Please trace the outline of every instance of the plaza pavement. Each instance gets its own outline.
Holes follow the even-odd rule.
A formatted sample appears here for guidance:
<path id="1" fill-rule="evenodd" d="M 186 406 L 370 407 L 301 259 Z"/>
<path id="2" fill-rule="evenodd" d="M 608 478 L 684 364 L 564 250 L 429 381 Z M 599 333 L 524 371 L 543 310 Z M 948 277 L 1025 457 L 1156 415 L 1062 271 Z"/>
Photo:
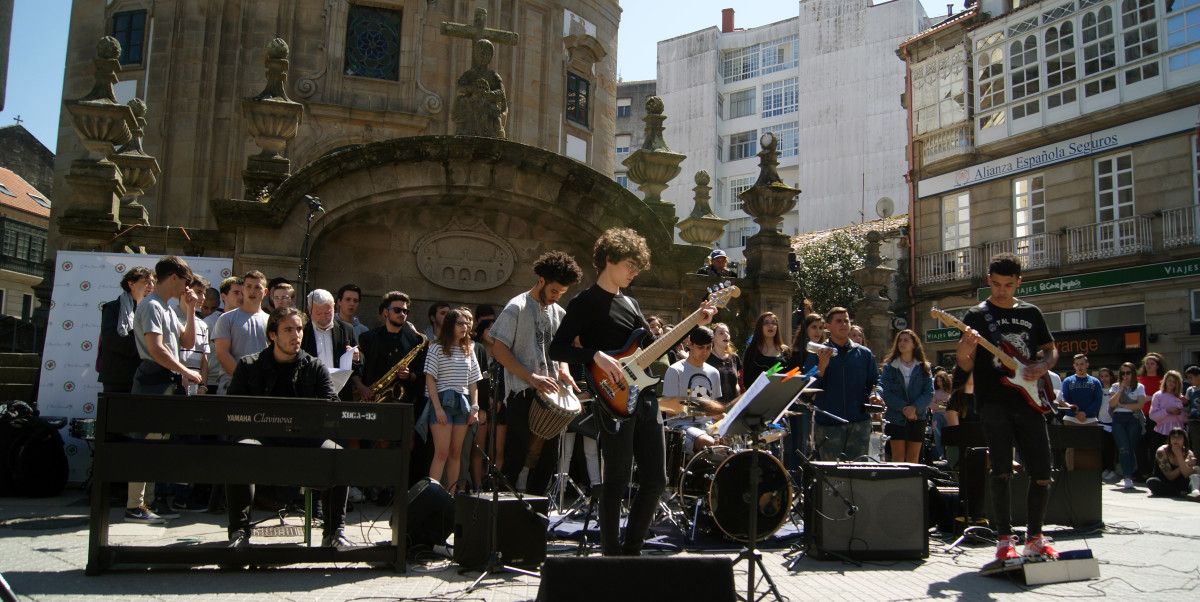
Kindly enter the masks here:
<path id="1" fill-rule="evenodd" d="M 537 579 L 511 575 L 487 581 L 490 585 L 467 595 L 463 590 L 478 573 L 459 574 L 458 567 L 445 559 L 411 563 L 407 575 L 360 567 L 285 568 L 230 572 L 208 567 L 191 570 L 129 570 L 90 577 L 84 575 L 88 536 L 85 497 L 77 488 L 51 499 L 0 498 L 0 571 L 21 600 L 56 601 L 97 600 L 141 601 L 146 600 L 461 600 L 517 601 L 536 598 Z M 941 540 L 931 539 L 931 557 L 922 561 L 869 562 L 860 567 L 844 563 L 803 559 L 791 572 L 783 566 L 782 550 L 767 551 L 764 562 L 785 596 L 791 601 L 964 599 L 973 600 L 1112 598 L 1123 600 L 1165 600 L 1200 599 L 1200 503 L 1181 500 L 1149 498 L 1145 491 L 1126 493 L 1106 486 L 1103 493 L 1106 529 L 1085 535 L 1060 530 L 1056 537 L 1058 550 L 1091 548 L 1100 562 L 1100 580 L 1029 587 L 1015 581 L 977 576 L 976 569 L 992 555 L 991 546 L 973 545 L 946 552 Z M 201 513 L 184 516 L 164 527 L 121 523 L 119 507 L 112 510 L 111 542 L 118 544 L 161 545 L 192 541 L 221 541 L 225 537 L 223 517 Z M 347 535 L 355 541 L 379 541 L 391 538 L 380 508 L 366 503 L 350 514 Z M 551 542 L 551 553 L 572 553 L 572 542 Z M 734 568 L 739 589 L 746 587 L 743 563 Z"/>

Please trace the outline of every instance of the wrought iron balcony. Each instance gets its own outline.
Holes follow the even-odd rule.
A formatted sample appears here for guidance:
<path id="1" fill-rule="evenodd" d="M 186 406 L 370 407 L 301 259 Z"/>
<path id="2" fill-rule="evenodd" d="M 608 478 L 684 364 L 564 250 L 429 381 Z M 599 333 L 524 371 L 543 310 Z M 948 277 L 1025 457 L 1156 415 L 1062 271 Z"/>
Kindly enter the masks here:
<path id="1" fill-rule="evenodd" d="M 917 257 L 917 284 L 922 285 L 970 279 L 979 273 L 976 260 L 977 253 L 974 248 L 967 247 L 958 249 L 927 254 Z"/>
<path id="2" fill-rule="evenodd" d="M 1162 244 L 1164 249 L 1170 249 L 1200 245 L 1200 205 L 1192 205 L 1162 211 Z"/>
<path id="3" fill-rule="evenodd" d="M 1152 252 L 1153 246 L 1150 218 L 1145 216 L 1136 216 L 1117 220 L 1099 222 L 1066 229 L 1067 239 L 1067 263 L 1073 263 Z"/>
<path id="4" fill-rule="evenodd" d="M 1029 270 L 1053 267 L 1061 265 L 1059 235 L 1055 233 L 1044 233 L 1023 237 L 1017 237 L 1006 240 L 988 243 L 984 246 L 983 257 L 990 257 L 1003 252 L 1011 253 L 1021 258 L 1024 269 Z"/>

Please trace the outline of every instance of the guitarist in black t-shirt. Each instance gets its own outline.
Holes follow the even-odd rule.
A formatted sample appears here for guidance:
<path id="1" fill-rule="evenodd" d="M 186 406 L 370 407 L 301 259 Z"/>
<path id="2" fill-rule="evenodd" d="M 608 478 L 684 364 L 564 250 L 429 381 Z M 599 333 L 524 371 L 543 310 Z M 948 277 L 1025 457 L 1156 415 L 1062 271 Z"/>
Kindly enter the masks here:
<path id="1" fill-rule="evenodd" d="M 639 555 L 660 497 L 666 486 L 665 447 L 661 415 L 653 390 L 642 390 L 628 419 L 619 422 L 597 415 L 602 425 L 600 437 L 604 466 L 603 484 L 599 498 L 599 521 L 602 550 L 605 555 Z M 575 364 L 593 364 L 620 387 L 627 382 L 619 361 L 606 352 L 622 348 L 638 328 L 649 330 L 637 301 L 622 293 L 639 273 L 650 268 L 650 252 L 645 240 L 632 229 L 614 228 L 604 232 L 594 245 L 593 264 L 599 273 L 595 284 L 572 299 L 550 345 L 550 359 Z M 632 461 L 637 458 L 639 490 L 631 503 L 624 544 L 619 537 L 620 504 L 631 475 Z M 716 312 L 715 308 L 703 306 L 704 310 L 699 324 L 708 324 Z M 592 405 L 597 408 L 605 404 L 598 398 Z M 581 347 L 572 346 L 577 336 Z"/>
<path id="2" fill-rule="evenodd" d="M 989 449 L 995 529 L 998 539 L 996 559 L 985 566 L 983 570 L 1003 568 L 1005 561 L 1018 558 L 1011 526 L 1010 493 L 1014 444 L 1018 449 L 1023 467 L 1030 480 L 1027 498 L 1028 527 L 1023 556 L 1057 558 L 1057 553 L 1041 532 L 1051 483 L 1051 453 L 1043 406 L 1038 398 L 1038 382 L 1057 361 L 1057 350 L 1039 308 L 1013 297 L 1021 282 L 1021 263 L 1015 255 L 1004 253 L 993 256 L 988 269 L 989 298 L 969 311 L 963 320 L 967 327 L 957 346 L 957 363 L 960 368 L 974 374 L 974 390 Z M 985 347 L 993 347 L 1017 360 L 1016 374 Z M 992 345 L 979 345 L 982 339 Z"/>

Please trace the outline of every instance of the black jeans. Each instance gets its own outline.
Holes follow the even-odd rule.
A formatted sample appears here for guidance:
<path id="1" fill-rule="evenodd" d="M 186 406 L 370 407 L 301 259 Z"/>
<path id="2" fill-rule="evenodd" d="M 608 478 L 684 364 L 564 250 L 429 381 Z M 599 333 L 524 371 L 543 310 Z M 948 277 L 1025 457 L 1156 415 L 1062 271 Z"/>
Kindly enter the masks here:
<path id="1" fill-rule="evenodd" d="M 255 486 L 251 484 L 227 484 L 225 488 L 229 522 L 228 533 L 231 538 L 239 531 L 249 539 L 251 528 L 251 515 Z M 349 486 L 340 485 L 326 488 L 322 491 L 321 500 L 324 512 L 323 523 L 324 534 L 332 534 L 344 527 L 349 491 Z M 324 440 L 319 446 L 326 449 L 336 449 L 340 447 L 332 441 Z M 262 445 L 257 440 L 247 439 L 239 442 L 243 444 Z"/>
<path id="2" fill-rule="evenodd" d="M 1024 469 L 1029 478 L 1027 502 L 1028 536 L 1041 534 L 1049 493 L 1049 485 L 1039 485 L 1036 481 L 1051 479 L 1051 452 L 1046 422 L 1043 416 L 1034 412 L 1021 402 L 989 400 L 979 404 L 980 414 L 988 444 L 991 473 L 994 528 L 998 536 L 1008 535 L 1012 533 L 1010 500 L 1013 454 L 1015 444 Z"/>
<path id="3" fill-rule="evenodd" d="M 518 477 L 526 462 L 530 442 L 533 436 L 530 430 L 530 410 L 532 405 L 540 402 L 536 399 L 537 393 L 532 389 L 526 389 L 520 392 L 509 394 L 507 398 L 507 428 L 505 439 L 503 474 L 508 481 L 515 486 Z M 527 481 L 526 491 L 540 496 L 546 493 L 550 480 L 557 469 L 559 437 L 555 437 L 545 441 L 537 465 L 530 470 Z"/>
<path id="4" fill-rule="evenodd" d="M 662 419 L 655 396 L 647 393 L 639 400 L 633 417 L 620 424 L 615 433 L 609 433 L 612 423 L 598 415 L 602 423 L 599 440 L 604 464 L 603 484 L 600 490 L 598 523 L 600 528 L 602 552 L 606 555 L 639 554 L 660 498 L 666 487 L 665 442 Z M 621 502 L 631 478 L 634 459 L 638 466 L 638 489 L 630 507 L 624 542 L 620 540 L 619 529 Z M 599 398 L 593 403 L 604 403 Z"/>

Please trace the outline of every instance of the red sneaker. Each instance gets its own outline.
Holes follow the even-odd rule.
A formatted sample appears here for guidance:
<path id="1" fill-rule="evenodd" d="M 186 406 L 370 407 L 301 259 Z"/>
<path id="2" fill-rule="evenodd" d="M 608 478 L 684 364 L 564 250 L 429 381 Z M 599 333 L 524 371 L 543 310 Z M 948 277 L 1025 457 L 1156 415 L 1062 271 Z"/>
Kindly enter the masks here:
<path id="1" fill-rule="evenodd" d="M 1059 555 L 1057 551 L 1051 546 L 1051 540 L 1043 535 L 1039 534 L 1028 539 L 1025 545 L 1023 555 L 1027 557 L 1044 557 L 1052 559 L 1058 559 Z"/>
<path id="2" fill-rule="evenodd" d="M 1015 536 L 1008 535 L 1002 536 L 998 539 L 995 560 L 1002 561 L 1020 558 L 1015 548 L 1017 540 Z"/>

